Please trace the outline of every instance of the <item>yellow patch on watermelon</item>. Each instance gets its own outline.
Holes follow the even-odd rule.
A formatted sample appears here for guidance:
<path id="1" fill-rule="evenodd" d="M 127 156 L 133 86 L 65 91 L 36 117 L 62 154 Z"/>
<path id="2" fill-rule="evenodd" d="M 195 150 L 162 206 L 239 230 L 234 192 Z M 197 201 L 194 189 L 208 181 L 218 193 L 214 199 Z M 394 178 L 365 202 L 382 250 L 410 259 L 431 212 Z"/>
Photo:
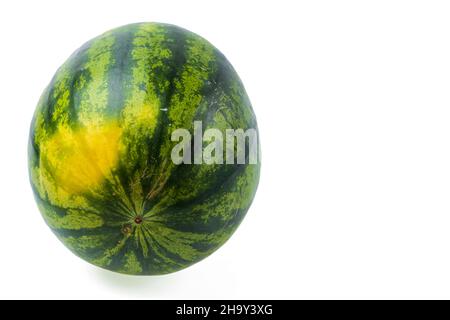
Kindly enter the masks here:
<path id="1" fill-rule="evenodd" d="M 70 194 L 75 194 L 95 189 L 100 186 L 103 181 L 110 176 L 112 170 L 118 162 L 120 145 L 120 138 L 123 131 L 116 123 L 99 126 L 85 127 L 74 129 L 64 126 L 59 128 L 55 134 L 41 144 L 41 165 L 52 175 L 56 185 Z"/>

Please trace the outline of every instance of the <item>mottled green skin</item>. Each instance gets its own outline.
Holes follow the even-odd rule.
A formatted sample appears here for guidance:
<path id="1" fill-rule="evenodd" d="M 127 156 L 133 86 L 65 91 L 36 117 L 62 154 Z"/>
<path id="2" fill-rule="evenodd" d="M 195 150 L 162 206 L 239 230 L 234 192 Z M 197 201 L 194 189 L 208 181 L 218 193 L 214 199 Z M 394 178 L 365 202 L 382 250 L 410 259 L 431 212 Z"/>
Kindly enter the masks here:
<path id="1" fill-rule="evenodd" d="M 237 228 L 252 202 L 259 179 L 260 164 L 227 165 L 223 164 L 205 165 L 172 164 L 170 151 L 176 143 L 171 141 L 170 136 L 174 128 L 186 128 L 192 132 L 194 119 L 203 121 L 203 128 L 234 129 L 257 128 L 255 115 L 240 79 L 226 58 L 208 42 L 197 35 L 175 26 L 155 23 L 143 23 L 125 26 L 106 33 L 88 42 L 73 54 L 58 71 L 41 97 L 31 125 L 29 144 L 29 167 L 31 184 L 40 210 L 48 225 L 61 241 L 78 256 L 98 266 L 121 273 L 147 275 L 165 274 L 188 267 L 209 255 L 223 244 Z M 136 223 L 137 216 L 142 217 L 143 223 Z"/>

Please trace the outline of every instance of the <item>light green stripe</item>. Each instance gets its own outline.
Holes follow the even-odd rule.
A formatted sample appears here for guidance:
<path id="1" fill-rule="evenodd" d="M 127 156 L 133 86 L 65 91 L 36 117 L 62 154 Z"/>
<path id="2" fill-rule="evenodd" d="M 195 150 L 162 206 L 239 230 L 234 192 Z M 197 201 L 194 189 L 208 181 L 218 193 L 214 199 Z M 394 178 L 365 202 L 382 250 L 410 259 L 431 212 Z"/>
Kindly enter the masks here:
<path id="1" fill-rule="evenodd" d="M 80 100 L 78 118 L 80 123 L 87 127 L 98 126 L 103 122 L 108 100 L 108 83 L 107 79 L 109 66 L 113 63 L 112 58 L 112 47 L 116 38 L 111 34 L 106 34 L 93 41 L 88 51 L 88 59 L 84 66 L 85 71 L 89 74 L 80 74 L 79 85 L 83 89 Z"/>

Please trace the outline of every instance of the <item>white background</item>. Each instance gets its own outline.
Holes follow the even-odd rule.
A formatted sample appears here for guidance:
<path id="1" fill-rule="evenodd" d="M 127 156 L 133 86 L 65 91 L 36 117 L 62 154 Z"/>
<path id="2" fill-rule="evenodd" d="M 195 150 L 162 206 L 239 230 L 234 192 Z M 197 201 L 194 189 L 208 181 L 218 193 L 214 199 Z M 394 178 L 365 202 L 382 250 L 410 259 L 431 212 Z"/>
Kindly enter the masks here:
<path id="1" fill-rule="evenodd" d="M 143 298 L 147 299 L 248 298 L 361 298 L 450 298 L 450 3 L 446 1 L 193 1 L 43 1 L 19 1 L 0 1 L 0 196 L 0 298 Z M 159 21 L 180 25 L 207 38 L 227 56 L 242 78 L 258 118 L 262 148 L 262 174 L 257 196 L 244 221 L 231 240 L 209 258 L 181 272 L 161 277 L 133 277 L 116 274 L 93 267 L 70 253 L 47 228 L 34 202 L 28 180 L 26 148 L 29 124 L 38 98 L 56 70 L 74 50 L 90 38 L 117 26 L 139 21 Z"/>

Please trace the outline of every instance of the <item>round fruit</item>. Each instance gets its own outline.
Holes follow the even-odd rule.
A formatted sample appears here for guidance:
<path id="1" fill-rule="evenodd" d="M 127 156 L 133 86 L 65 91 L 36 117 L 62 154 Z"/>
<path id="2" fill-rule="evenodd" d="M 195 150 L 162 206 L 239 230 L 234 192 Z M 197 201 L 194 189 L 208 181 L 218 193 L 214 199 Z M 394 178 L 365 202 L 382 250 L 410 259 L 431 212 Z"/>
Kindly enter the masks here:
<path id="1" fill-rule="evenodd" d="M 95 265 L 120 273 L 148 275 L 170 273 L 194 264 L 209 255 L 224 243 L 237 228 L 250 206 L 258 185 L 260 164 L 249 161 L 250 139 L 244 135 L 244 163 L 238 161 L 242 147 L 228 148 L 228 129 L 257 130 L 255 115 L 240 79 L 226 58 L 206 40 L 193 33 L 172 25 L 153 23 L 140 23 L 117 28 L 88 42 L 75 52 L 60 68 L 42 95 L 32 120 L 29 143 L 29 174 L 36 201 L 47 224 L 60 240 L 77 255 Z M 179 129 L 192 135 L 182 142 L 173 135 Z M 221 162 L 219 153 L 225 150 L 232 155 Z M 209 129 L 214 129 L 212 138 L 201 135 Z M 183 161 L 173 161 L 177 154 L 182 156 Z"/>

